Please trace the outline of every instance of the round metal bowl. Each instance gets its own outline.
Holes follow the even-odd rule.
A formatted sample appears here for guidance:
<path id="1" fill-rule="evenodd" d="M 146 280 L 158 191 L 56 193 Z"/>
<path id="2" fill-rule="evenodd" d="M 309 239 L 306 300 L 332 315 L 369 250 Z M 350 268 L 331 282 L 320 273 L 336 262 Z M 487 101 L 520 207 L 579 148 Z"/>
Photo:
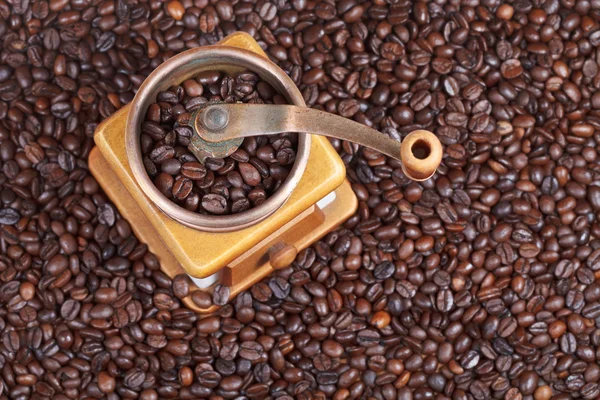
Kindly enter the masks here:
<path id="1" fill-rule="evenodd" d="M 277 191 L 262 204 L 241 213 L 221 216 L 200 214 L 187 210 L 171 201 L 158 190 L 148 175 L 143 165 L 140 141 L 141 126 L 149 105 L 155 102 L 158 93 L 208 70 L 227 71 L 234 69 L 253 71 L 288 100 L 289 104 L 306 107 L 305 102 L 299 90 L 285 72 L 269 60 L 250 51 L 232 47 L 216 45 L 197 48 L 189 50 L 173 57 L 154 70 L 143 83 L 132 101 L 126 124 L 125 140 L 127 157 L 135 179 L 148 198 L 161 210 L 175 220 L 189 227 L 204 231 L 215 232 L 224 232 L 242 229 L 258 223 L 272 214 L 285 203 L 298 183 L 305 170 L 310 150 L 311 135 L 306 133 L 298 133 L 298 148 L 295 162 L 287 178 Z"/>

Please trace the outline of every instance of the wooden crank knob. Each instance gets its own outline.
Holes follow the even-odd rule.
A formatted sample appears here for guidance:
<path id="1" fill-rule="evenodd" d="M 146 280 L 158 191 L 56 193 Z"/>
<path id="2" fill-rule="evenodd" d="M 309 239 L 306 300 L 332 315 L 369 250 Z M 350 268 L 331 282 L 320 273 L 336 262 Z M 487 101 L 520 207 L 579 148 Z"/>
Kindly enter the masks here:
<path id="1" fill-rule="evenodd" d="M 289 266 L 294 260 L 298 253 L 298 250 L 292 245 L 288 245 L 283 242 L 281 242 L 274 245 L 270 248 L 268 252 L 270 264 L 272 268 L 277 270 L 285 268 Z"/>
<path id="2" fill-rule="evenodd" d="M 416 130 L 407 135 L 402 142 L 400 151 L 403 171 L 410 179 L 417 181 L 423 181 L 428 179 L 434 174 L 442 159 L 443 154 L 443 150 L 440 140 L 432 133 L 425 130 Z"/>

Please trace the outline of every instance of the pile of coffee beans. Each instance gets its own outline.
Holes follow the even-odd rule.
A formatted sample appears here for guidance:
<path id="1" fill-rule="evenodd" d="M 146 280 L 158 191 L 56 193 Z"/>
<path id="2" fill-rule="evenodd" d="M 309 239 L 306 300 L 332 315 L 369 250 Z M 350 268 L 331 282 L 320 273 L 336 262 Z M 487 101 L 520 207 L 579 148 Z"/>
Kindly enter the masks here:
<path id="1" fill-rule="evenodd" d="M 0 0 L 0 399 L 145 399 L 367 399 L 538 400 L 597 399 L 600 395 L 600 73 L 600 3 L 596 0 L 432 1 L 388 0 L 168 0 Z M 88 172 L 87 161 L 97 124 L 130 101 L 146 75 L 165 60 L 184 49 L 210 44 L 239 29 L 250 33 L 299 86 L 308 105 L 348 117 L 398 138 L 415 129 L 433 130 L 444 144 L 445 156 L 435 177 L 422 183 L 408 181 L 396 160 L 346 142 L 332 141 L 347 165 L 348 175 L 359 201 L 358 211 L 340 228 L 299 254 L 294 263 L 224 305 L 217 314 L 202 318 L 180 303 L 191 289 L 187 277 L 167 278 L 155 256 L 131 234 L 135 221 L 124 221 Z M 196 302 L 223 303 L 229 294 L 222 288 L 215 294 L 195 295 Z"/>
<path id="2" fill-rule="evenodd" d="M 240 148 L 226 158 L 216 158 L 198 159 L 188 148 L 194 131 L 189 124 L 192 113 L 210 102 L 265 104 L 285 104 L 287 100 L 250 70 L 231 77 L 216 71 L 209 71 L 157 95 L 157 102 L 150 105 L 141 128 L 141 146 L 145 168 L 155 185 L 163 195 L 188 210 L 204 214 L 218 215 L 239 213 L 261 204 L 278 189 L 286 179 L 295 161 L 297 145 L 297 135 L 292 133 L 245 138 Z"/>

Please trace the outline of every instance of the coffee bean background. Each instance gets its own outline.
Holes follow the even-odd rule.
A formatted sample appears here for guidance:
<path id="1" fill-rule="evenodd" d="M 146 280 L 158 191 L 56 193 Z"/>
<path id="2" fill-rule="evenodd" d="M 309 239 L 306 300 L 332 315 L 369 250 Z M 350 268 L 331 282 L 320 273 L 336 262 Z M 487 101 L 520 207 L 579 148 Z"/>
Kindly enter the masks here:
<path id="1" fill-rule="evenodd" d="M 88 0 L 0 0 L 0 387 L 2 399 L 138 398 L 143 399 L 418 399 L 486 400 L 598 399 L 600 391 L 600 167 L 597 160 L 600 141 L 600 4 L 597 0 L 433 1 L 186 0 L 182 1 Z M 179 302 L 191 289 L 186 276 L 171 280 L 162 273 L 157 259 L 132 235 L 131 224 L 123 220 L 90 175 L 86 163 L 96 125 L 130 100 L 148 73 L 171 56 L 190 47 L 213 44 L 236 29 L 251 33 L 300 88 L 308 105 L 354 119 L 398 139 L 417 127 L 433 130 L 444 144 L 445 156 L 437 174 L 425 183 L 409 182 L 396 161 L 349 143 L 332 141 L 347 165 L 349 179 L 360 202 L 358 211 L 343 226 L 297 256 L 296 262 L 224 305 L 217 314 L 202 319 Z M 199 304 L 226 303 L 230 293 L 221 287 L 216 294 L 194 291 L 193 300 Z"/>
<path id="2" fill-rule="evenodd" d="M 157 95 L 157 102 L 150 105 L 146 113 L 146 118 L 141 127 L 140 139 L 144 166 L 155 185 L 164 196 L 188 210 L 206 214 L 218 215 L 239 213 L 261 204 L 280 187 L 287 177 L 295 161 L 297 146 L 297 134 L 291 133 L 245 138 L 239 148 L 229 156 L 222 159 L 208 158 L 202 163 L 188 149 L 194 131 L 189 124 L 192 113 L 210 102 L 266 104 L 286 104 L 286 99 L 255 74 L 249 71 L 239 73 L 235 76 L 228 76 L 218 71 L 209 71 Z"/>

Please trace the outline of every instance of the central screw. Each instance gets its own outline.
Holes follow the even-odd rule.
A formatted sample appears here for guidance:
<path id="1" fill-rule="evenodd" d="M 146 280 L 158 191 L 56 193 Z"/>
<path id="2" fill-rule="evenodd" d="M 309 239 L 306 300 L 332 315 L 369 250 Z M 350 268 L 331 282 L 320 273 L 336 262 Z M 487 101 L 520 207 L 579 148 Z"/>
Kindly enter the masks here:
<path id="1" fill-rule="evenodd" d="M 220 106 L 210 106 L 203 114 L 203 123 L 205 127 L 209 130 L 213 131 L 217 131 L 221 130 L 226 127 L 228 122 L 229 118 L 228 112 Z"/>

